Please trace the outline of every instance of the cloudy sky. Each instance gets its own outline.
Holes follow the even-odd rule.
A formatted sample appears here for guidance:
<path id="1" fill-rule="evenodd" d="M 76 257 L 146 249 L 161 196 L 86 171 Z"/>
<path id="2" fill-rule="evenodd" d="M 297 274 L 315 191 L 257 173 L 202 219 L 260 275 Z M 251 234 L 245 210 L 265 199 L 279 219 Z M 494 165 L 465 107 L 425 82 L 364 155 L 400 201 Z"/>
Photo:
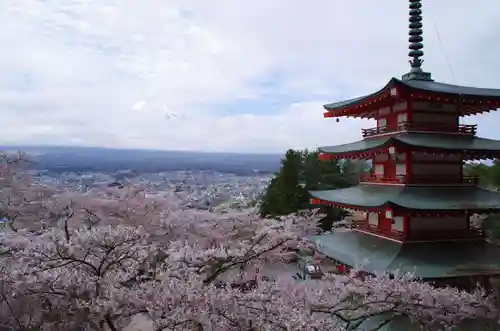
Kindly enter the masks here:
<path id="1" fill-rule="evenodd" d="M 407 45 L 407 1 L 397 0 L 254 0 L 250 1 L 222 0 L 1 0 L 0 5 L 0 119 L 2 125 L 0 144 L 45 144 L 216 151 L 281 152 L 288 148 L 300 148 L 343 143 L 360 138 L 360 128 L 374 126 L 368 121 L 343 120 L 339 123 L 322 117 L 322 104 L 375 91 L 383 86 L 393 76 L 399 77 L 408 70 Z M 500 88 L 500 0 L 423 0 L 425 41 L 425 69 L 431 72 L 436 80 L 456 84 Z M 466 120 L 481 125 L 480 135 L 500 139 L 500 114 L 493 113 Z"/>

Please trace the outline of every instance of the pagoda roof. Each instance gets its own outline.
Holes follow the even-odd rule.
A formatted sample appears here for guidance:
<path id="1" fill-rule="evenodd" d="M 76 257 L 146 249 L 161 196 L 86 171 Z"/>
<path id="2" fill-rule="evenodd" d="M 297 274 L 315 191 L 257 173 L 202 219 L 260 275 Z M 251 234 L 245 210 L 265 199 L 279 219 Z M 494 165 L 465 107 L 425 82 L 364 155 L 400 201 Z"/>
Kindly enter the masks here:
<path id="1" fill-rule="evenodd" d="M 430 80 L 400 80 L 393 78 L 399 83 L 403 85 L 411 88 L 417 90 L 440 93 L 459 96 L 469 96 L 491 98 L 500 98 L 500 89 L 484 88 L 472 87 L 456 85 L 438 82 Z"/>
<path id="2" fill-rule="evenodd" d="M 484 240 L 477 240 L 438 242 L 401 243 L 360 232 L 355 231 L 340 231 L 311 237 L 310 240 L 316 244 L 318 251 L 341 263 L 354 267 L 358 267 L 366 272 L 373 273 L 378 271 L 401 272 L 413 272 L 417 278 L 432 279 L 486 275 L 495 275 L 500 274 L 500 247 Z"/>
<path id="3" fill-rule="evenodd" d="M 383 88 L 373 93 L 350 99 L 327 104 L 323 106 L 327 112 L 324 117 L 349 116 L 372 118 L 372 110 L 392 104 L 399 98 L 403 97 L 426 101 L 439 100 L 439 102 L 457 103 L 461 106 L 459 111 L 462 116 L 471 115 L 493 110 L 500 108 L 500 89 L 470 87 L 466 86 L 455 85 L 428 80 L 413 79 L 403 80 L 392 78 Z M 399 93 L 394 94 L 395 91 L 390 91 L 395 88 Z M 441 97 L 438 99 L 430 96 Z"/>
<path id="4" fill-rule="evenodd" d="M 414 186 L 392 185 L 380 185 L 360 184 L 360 185 L 342 189 L 334 190 L 310 191 L 311 196 L 325 203 L 344 207 L 374 209 L 381 208 L 387 206 L 396 206 L 411 210 L 420 211 L 454 211 L 463 210 L 483 212 L 493 212 L 500 211 L 500 192 L 495 192 L 475 186 Z"/>
<path id="5" fill-rule="evenodd" d="M 472 159 L 480 156 L 486 158 L 491 155 L 500 154 L 500 140 L 496 140 L 478 137 L 462 136 L 446 134 L 404 132 L 393 135 L 387 135 L 375 138 L 368 138 L 360 141 L 334 146 L 318 147 L 320 153 L 327 154 L 333 158 L 355 157 L 359 154 L 369 154 L 374 153 L 389 146 L 410 147 L 414 149 L 423 149 L 430 152 L 461 152 Z"/>

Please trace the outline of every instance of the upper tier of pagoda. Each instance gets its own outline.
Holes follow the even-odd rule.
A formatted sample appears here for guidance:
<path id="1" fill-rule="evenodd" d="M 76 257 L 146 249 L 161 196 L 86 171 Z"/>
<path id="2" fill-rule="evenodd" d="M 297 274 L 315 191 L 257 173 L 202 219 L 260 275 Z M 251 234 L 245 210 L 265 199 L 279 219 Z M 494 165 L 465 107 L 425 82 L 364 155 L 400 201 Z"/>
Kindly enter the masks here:
<path id="1" fill-rule="evenodd" d="M 377 118 L 379 109 L 392 106 L 398 103 L 405 102 L 420 101 L 435 102 L 443 104 L 452 104 L 457 106 L 457 115 L 462 116 L 475 115 L 481 113 L 497 110 L 500 106 L 500 89 L 494 89 L 469 87 L 447 84 L 433 81 L 414 78 L 401 79 L 392 78 L 387 85 L 377 92 L 368 95 L 347 100 L 323 105 L 326 110 L 324 114 L 324 118 L 339 117 L 344 116 L 362 118 Z"/>
<path id="2" fill-rule="evenodd" d="M 493 89 L 461 86 L 437 82 L 432 79 L 431 74 L 422 70 L 423 60 L 420 58 L 424 55 L 423 48 L 423 34 L 422 13 L 420 0 L 410 0 L 409 35 L 409 43 L 410 71 L 402 76 L 402 79 L 393 78 L 381 89 L 375 93 L 347 100 L 324 105 L 325 110 L 324 117 L 338 117 L 343 116 L 363 118 L 377 118 L 380 108 L 390 107 L 403 102 L 407 103 L 423 101 L 450 105 L 454 105 L 454 112 L 459 116 L 473 115 L 490 111 L 500 108 L 500 89 Z"/>
<path id="3" fill-rule="evenodd" d="M 410 71 L 403 75 L 401 79 L 393 78 L 380 90 L 368 95 L 352 99 L 324 105 L 325 110 L 324 117 L 338 117 L 342 116 L 373 119 L 377 120 L 377 127 L 362 129 L 363 140 L 343 145 L 319 148 L 321 159 L 350 158 L 370 158 L 377 154 L 387 153 L 388 148 L 392 147 L 405 153 L 454 154 L 461 156 L 462 160 L 487 159 L 500 158 L 500 141 L 476 137 L 477 125 L 460 124 L 460 116 L 474 115 L 500 109 L 500 89 L 480 88 L 454 85 L 433 81 L 431 73 L 422 70 L 423 59 L 422 13 L 420 0 L 410 0 L 409 43 Z"/>

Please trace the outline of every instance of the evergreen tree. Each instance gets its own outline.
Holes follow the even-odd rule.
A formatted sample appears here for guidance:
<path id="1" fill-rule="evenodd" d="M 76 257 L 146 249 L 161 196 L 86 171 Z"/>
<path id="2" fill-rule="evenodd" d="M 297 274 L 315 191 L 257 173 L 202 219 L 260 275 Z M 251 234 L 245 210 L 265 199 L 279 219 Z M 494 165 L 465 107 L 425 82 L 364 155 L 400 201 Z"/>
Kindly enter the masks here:
<path id="1" fill-rule="evenodd" d="M 272 180 L 264 193 L 260 210 L 261 214 L 275 216 L 289 214 L 308 207 L 306 203 L 308 194 L 305 188 L 301 186 L 301 178 L 303 171 L 303 153 L 299 151 L 288 150 L 281 162 L 281 167 L 279 171 Z"/>
<path id="2" fill-rule="evenodd" d="M 338 160 L 320 161 L 318 158 L 318 152 L 289 150 L 282 161 L 282 165 L 280 170 L 272 180 L 263 196 L 260 210 L 262 215 L 269 216 L 273 216 L 284 215 L 296 212 L 303 209 L 316 208 L 319 206 L 310 206 L 310 196 L 308 191 L 315 190 L 325 190 L 345 188 L 357 184 L 359 177 L 360 169 L 364 169 L 364 164 L 359 164 L 348 161 Z M 330 230 L 334 222 L 340 221 L 347 214 L 344 210 L 328 206 L 320 206 L 320 210 L 327 216 L 320 221 L 320 226 L 324 231 Z"/>
<path id="3" fill-rule="evenodd" d="M 489 179 L 490 183 L 493 188 L 498 189 L 500 188 L 500 160 L 496 159 L 490 167 L 489 174 Z"/>
<path id="4" fill-rule="evenodd" d="M 350 180 L 352 180 L 350 173 L 352 170 L 349 163 L 346 168 L 346 162 L 341 160 L 336 160 L 320 161 L 318 157 L 318 152 L 308 152 L 306 156 L 305 178 L 306 186 L 305 186 L 308 191 L 313 190 L 327 190 L 345 188 L 351 186 Z M 348 214 L 342 209 L 324 205 L 319 207 L 321 212 L 325 214 L 324 218 L 320 220 L 319 226 L 324 231 L 330 230 L 335 222 L 342 220 Z M 310 206 L 314 208 L 318 206 Z"/>
<path id="5" fill-rule="evenodd" d="M 465 164 L 463 170 L 463 174 L 466 176 L 479 177 L 479 185 L 492 189 L 500 189 L 500 160 L 495 160 L 492 165 L 487 165 L 483 163 L 479 163 Z"/>

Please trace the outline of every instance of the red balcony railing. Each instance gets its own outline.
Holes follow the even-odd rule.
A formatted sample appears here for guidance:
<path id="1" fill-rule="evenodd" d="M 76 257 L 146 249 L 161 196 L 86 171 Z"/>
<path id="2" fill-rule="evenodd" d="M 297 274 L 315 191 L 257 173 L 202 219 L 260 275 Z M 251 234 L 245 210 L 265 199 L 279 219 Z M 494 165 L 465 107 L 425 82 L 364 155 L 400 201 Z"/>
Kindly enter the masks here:
<path id="1" fill-rule="evenodd" d="M 371 173 L 366 173 L 361 176 L 360 182 L 368 183 L 387 184 L 442 184 L 465 185 L 478 185 L 479 181 L 479 178 L 474 176 L 464 176 L 460 177 L 456 176 L 436 175 L 413 175 L 409 176 L 403 175 L 398 175 L 398 176 L 389 178 L 381 176 L 377 176 Z"/>
<path id="2" fill-rule="evenodd" d="M 406 181 L 411 184 L 451 184 L 474 185 L 478 185 L 479 181 L 479 178 L 474 176 L 463 176 L 459 177 L 457 176 L 435 175 L 414 175 L 416 174 L 410 176 Z"/>
<path id="3" fill-rule="evenodd" d="M 484 238 L 484 231 L 477 229 L 465 229 L 463 230 L 444 230 L 438 231 L 434 230 L 418 231 L 409 231 L 407 236 L 407 240 L 412 241 L 438 240 L 465 239 L 469 239 Z"/>
<path id="4" fill-rule="evenodd" d="M 397 240 L 415 241 L 448 240 L 457 240 L 470 239 L 483 238 L 485 234 L 482 230 L 478 229 L 450 230 L 437 231 L 433 230 L 409 231 L 405 233 L 395 230 L 384 230 L 375 225 L 370 225 L 367 220 L 356 221 L 356 229 Z"/>
<path id="5" fill-rule="evenodd" d="M 390 238 L 397 240 L 401 240 L 404 239 L 404 233 L 400 231 L 390 230 L 384 230 L 377 227 L 379 226 L 369 224 L 367 220 L 363 220 L 361 221 L 357 221 L 356 224 L 356 229 L 357 229 L 368 232 L 373 234 Z"/>
<path id="6" fill-rule="evenodd" d="M 454 125 L 449 125 L 437 123 L 425 123 L 419 122 L 415 123 L 407 122 L 401 122 L 403 123 L 398 123 L 396 127 L 392 128 L 385 126 L 370 128 L 366 129 L 362 129 L 362 136 L 367 137 L 401 131 L 416 131 L 427 132 L 450 133 L 468 136 L 475 136 L 477 132 L 477 125 L 467 125 L 463 124 L 452 126 Z"/>
<path id="7" fill-rule="evenodd" d="M 378 183 L 382 184 L 384 183 L 391 184 L 395 184 L 399 183 L 402 184 L 406 183 L 406 177 L 403 175 L 397 176 L 394 178 L 385 177 L 381 176 L 377 176 L 373 174 L 369 173 L 363 173 L 361 177 L 360 182 L 374 183 Z"/>

